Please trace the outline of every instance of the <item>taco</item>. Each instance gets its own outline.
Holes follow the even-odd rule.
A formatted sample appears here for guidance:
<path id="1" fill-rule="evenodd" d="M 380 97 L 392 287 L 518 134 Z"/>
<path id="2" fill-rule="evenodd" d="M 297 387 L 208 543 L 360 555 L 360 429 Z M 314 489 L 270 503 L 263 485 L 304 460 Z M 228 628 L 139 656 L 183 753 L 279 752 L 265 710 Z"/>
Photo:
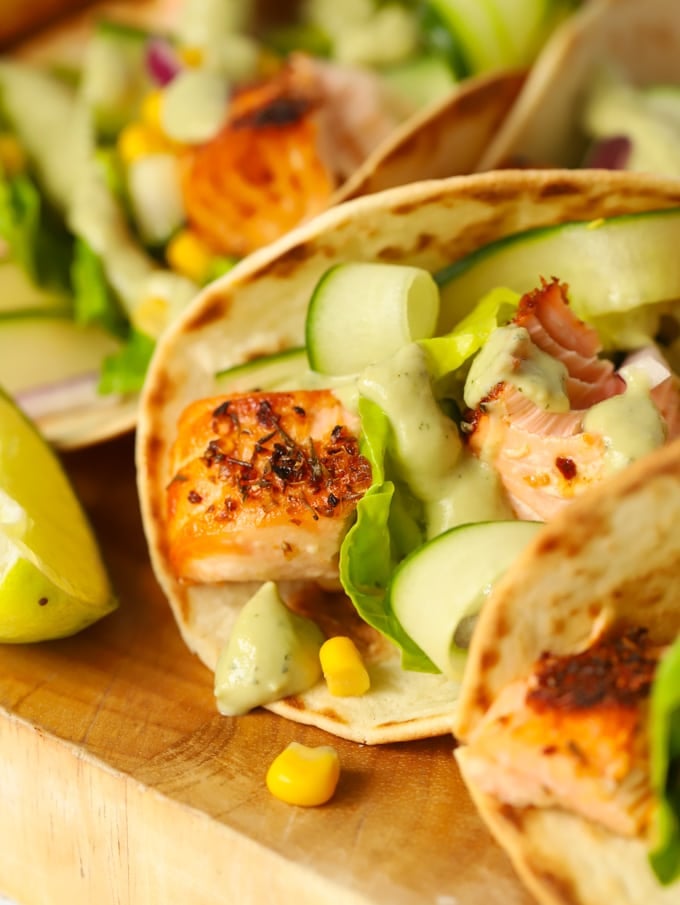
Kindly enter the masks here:
<path id="1" fill-rule="evenodd" d="M 245 603 L 264 581 L 276 582 L 288 607 L 315 619 L 325 636 L 350 635 L 364 656 L 372 680 L 370 693 L 353 697 L 334 697 L 323 683 L 265 704 L 278 713 L 366 743 L 384 742 L 450 731 L 466 640 L 485 589 L 556 511 L 620 468 L 678 434 L 679 381 L 668 360 L 674 353 L 680 281 L 675 255 L 680 190 L 674 181 L 590 172 L 516 171 L 422 183 L 348 202 L 243 262 L 200 296 L 158 345 L 145 387 L 137 439 L 139 493 L 152 562 L 188 646 L 214 671 Z M 607 426 L 595 416 L 629 404 L 633 431 Z M 637 264 L 663 255 L 663 266 Z"/>
<path id="2" fill-rule="evenodd" d="M 413 10 L 392 6 L 402 40 L 396 57 L 377 66 L 326 59 L 330 47 L 315 48 L 313 23 L 300 22 L 284 43 L 281 22 L 258 18 L 259 5 L 151 0 L 142 4 L 115 3 L 91 5 L 78 16 L 23 43 L 0 61 L 0 235 L 4 241 L 2 333 L 7 335 L 0 360 L 0 383 L 18 399 L 52 441 L 63 447 L 82 445 L 134 426 L 137 396 L 156 338 L 202 287 L 243 257 L 342 199 L 407 181 L 469 172 L 514 100 L 523 80 L 523 70 L 488 73 L 460 81 L 444 56 L 425 46 Z M 46 351 L 28 374 L 21 364 L 39 343 Z M 396 80 L 396 69 L 408 65 L 423 70 L 410 81 Z M 377 6 L 364 29 L 385 28 Z M 417 99 L 402 87 L 419 85 Z"/>
<path id="3" fill-rule="evenodd" d="M 457 762 L 481 814 L 531 890 L 542 903 L 588 905 L 608 901 L 629 905 L 677 902 L 680 891 L 680 809 L 678 800 L 680 624 L 680 532 L 680 444 L 676 442 L 626 470 L 555 519 L 497 586 L 480 616 L 470 651 L 454 727 L 462 746 L 456 749 Z"/>
<path id="4" fill-rule="evenodd" d="M 478 169 L 484 170 L 510 166 L 545 167 L 600 167 L 608 169 L 626 169 L 678 176 L 680 169 L 679 139 L 680 103 L 680 25 L 674 0 L 651 0 L 642 4 L 632 0 L 593 0 L 556 29 L 541 52 L 511 112 L 483 154 Z"/>

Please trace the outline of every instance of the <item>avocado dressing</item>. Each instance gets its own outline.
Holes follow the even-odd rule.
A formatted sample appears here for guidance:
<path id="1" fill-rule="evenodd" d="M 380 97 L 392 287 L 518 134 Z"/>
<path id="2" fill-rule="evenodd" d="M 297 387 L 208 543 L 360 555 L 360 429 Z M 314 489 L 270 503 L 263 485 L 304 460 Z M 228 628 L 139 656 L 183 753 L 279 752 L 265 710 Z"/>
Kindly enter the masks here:
<path id="1" fill-rule="evenodd" d="M 594 405 L 584 416 L 583 426 L 586 431 L 601 435 L 605 441 L 606 449 L 605 460 L 612 471 L 625 467 L 665 443 L 666 433 L 664 422 L 650 395 L 650 387 L 648 375 L 639 368 L 625 368 L 620 372 L 626 381 L 625 393 L 614 396 Z"/>
<path id="2" fill-rule="evenodd" d="M 465 451 L 456 425 L 441 409 L 434 395 L 425 351 L 416 343 L 411 343 L 381 363 L 367 367 L 358 379 L 358 393 L 379 405 L 389 419 L 393 432 L 393 443 L 390 452 L 400 477 L 424 506 L 427 537 L 433 537 L 452 527 L 468 522 L 512 518 L 512 512 L 505 498 L 498 477 L 491 468 Z"/>
<path id="3" fill-rule="evenodd" d="M 228 641 L 220 653 L 215 673 L 214 691 L 219 712 L 228 716 L 242 715 L 256 707 L 302 692 L 313 686 L 322 676 L 319 651 L 324 639 L 323 633 L 313 621 L 291 611 L 282 600 L 275 583 L 269 582 L 264 584 L 244 606 L 237 617 Z"/>
<path id="4" fill-rule="evenodd" d="M 464 388 L 464 401 L 469 408 L 473 409 L 501 383 L 511 384 L 539 407 L 549 412 L 567 412 L 570 406 L 565 389 L 568 372 L 564 364 L 543 351 L 533 343 L 526 328 L 512 324 L 496 328 L 472 362 Z"/>

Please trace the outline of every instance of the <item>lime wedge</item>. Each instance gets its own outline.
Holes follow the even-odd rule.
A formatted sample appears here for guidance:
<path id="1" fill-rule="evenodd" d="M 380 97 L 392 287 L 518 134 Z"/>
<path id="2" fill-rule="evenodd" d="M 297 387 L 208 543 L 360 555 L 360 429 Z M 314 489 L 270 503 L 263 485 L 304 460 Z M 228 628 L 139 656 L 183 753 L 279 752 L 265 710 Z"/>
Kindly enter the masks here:
<path id="1" fill-rule="evenodd" d="M 114 610 L 116 604 L 94 535 L 84 512 L 56 455 L 32 424 L 5 394 L 0 393 L 0 641 L 17 643 L 47 640 L 74 634 Z"/>

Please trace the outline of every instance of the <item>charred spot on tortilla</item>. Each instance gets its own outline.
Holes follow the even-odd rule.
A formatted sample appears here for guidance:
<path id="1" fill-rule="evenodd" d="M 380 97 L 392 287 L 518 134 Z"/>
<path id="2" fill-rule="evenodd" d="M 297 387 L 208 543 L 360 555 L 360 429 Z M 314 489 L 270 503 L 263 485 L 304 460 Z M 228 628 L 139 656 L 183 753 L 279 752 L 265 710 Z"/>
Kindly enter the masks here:
<path id="1" fill-rule="evenodd" d="M 165 377 L 155 384 L 153 389 L 149 396 L 149 406 L 152 413 L 162 411 L 172 400 L 178 396 L 181 386 L 181 381 L 177 380 L 171 380 Z M 158 448 L 153 451 L 159 452 L 162 447 L 162 443 L 157 443 L 149 444 L 150 452 L 153 446 Z M 158 439 L 154 436 L 154 440 Z"/>
<path id="2" fill-rule="evenodd" d="M 431 246 L 436 244 L 436 240 L 434 236 L 428 233 L 420 233 L 417 238 L 414 244 L 414 251 L 421 252 L 425 250 Z"/>
<path id="3" fill-rule="evenodd" d="M 279 255 L 266 275 L 275 279 L 288 280 L 297 273 L 299 267 L 309 260 L 313 259 L 320 255 L 320 247 L 311 241 L 298 243 Z M 251 274 L 249 282 L 256 283 L 263 277 L 261 271 Z"/>
<path id="4" fill-rule="evenodd" d="M 227 317 L 232 304 L 231 299 L 228 295 L 221 295 L 215 292 L 206 306 L 200 306 L 193 317 L 185 322 L 184 330 L 188 334 L 196 331 L 200 331 L 206 327 L 222 319 Z"/>
<path id="5" fill-rule="evenodd" d="M 562 180 L 554 180 L 541 184 L 537 187 L 537 197 L 542 198 L 546 198 L 561 197 L 567 195 L 573 195 L 576 190 L 575 182 L 566 178 Z"/>
<path id="6" fill-rule="evenodd" d="M 481 659 L 481 668 L 482 672 L 490 671 L 496 667 L 500 659 L 500 655 L 498 650 L 494 648 L 487 648 L 483 653 Z"/>
<path id="7" fill-rule="evenodd" d="M 528 809 L 520 809 L 504 803 L 498 807 L 498 815 L 517 832 L 521 832 L 523 830 Z"/>
<path id="8" fill-rule="evenodd" d="M 531 859 L 527 859 L 527 866 L 532 873 L 539 877 L 544 884 L 552 890 L 555 900 L 564 903 L 564 905 L 576 905 L 580 900 L 580 896 L 574 884 L 565 877 L 542 867 L 539 862 L 538 866 L 532 863 Z"/>

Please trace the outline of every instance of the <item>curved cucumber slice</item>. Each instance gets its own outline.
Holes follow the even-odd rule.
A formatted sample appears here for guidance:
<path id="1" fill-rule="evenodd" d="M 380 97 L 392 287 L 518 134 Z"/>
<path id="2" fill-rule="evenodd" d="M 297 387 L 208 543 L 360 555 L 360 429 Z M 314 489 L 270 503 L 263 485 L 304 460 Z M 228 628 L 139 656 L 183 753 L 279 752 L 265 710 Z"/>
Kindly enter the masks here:
<path id="1" fill-rule="evenodd" d="M 494 584 L 542 527 L 542 523 L 515 520 L 473 523 L 456 527 L 436 537 L 415 551 L 403 561 L 395 572 L 388 591 L 391 608 L 406 632 L 445 675 L 453 679 L 460 679 L 474 620 Z"/>
<path id="2" fill-rule="evenodd" d="M 40 288 L 33 283 L 22 269 L 13 261 L 0 261 L 0 322 L 3 318 L 29 314 L 35 312 L 69 313 L 71 305 L 69 299 L 56 293 Z"/>
<path id="3" fill-rule="evenodd" d="M 293 348 L 282 352 L 250 361 L 219 372 L 216 376 L 216 390 L 221 393 L 245 393 L 260 390 L 279 390 L 300 388 L 308 367 L 307 355 L 305 348 Z"/>
<path id="4" fill-rule="evenodd" d="M 448 332 L 493 287 L 505 286 L 520 293 L 530 291 L 538 285 L 541 277 L 548 279 L 554 276 L 568 284 L 571 303 L 576 313 L 583 318 L 628 311 L 643 305 L 680 298 L 680 207 L 666 210 L 627 215 L 590 222 L 569 223 L 513 235 L 486 246 L 440 272 L 436 278 L 441 288 L 441 306 L 438 333 Z"/>
<path id="5" fill-rule="evenodd" d="M 433 336 L 439 310 L 439 290 L 429 271 L 414 267 L 373 263 L 347 263 L 335 266 L 325 273 L 317 285 L 308 308 L 306 324 L 306 346 L 311 368 L 320 373 L 338 376 L 355 374 L 367 365 L 383 360 L 408 343 Z"/>
<path id="6" fill-rule="evenodd" d="M 85 376 L 98 375 L 104 358 L 119 350 L 121 343 L 96 326 L 81 326 L 64 317 L 34 314 L 11 317 L 0 317 L 0 386 L 13 395 L 19 395 L 35 388 L 44 387 Z"/>

